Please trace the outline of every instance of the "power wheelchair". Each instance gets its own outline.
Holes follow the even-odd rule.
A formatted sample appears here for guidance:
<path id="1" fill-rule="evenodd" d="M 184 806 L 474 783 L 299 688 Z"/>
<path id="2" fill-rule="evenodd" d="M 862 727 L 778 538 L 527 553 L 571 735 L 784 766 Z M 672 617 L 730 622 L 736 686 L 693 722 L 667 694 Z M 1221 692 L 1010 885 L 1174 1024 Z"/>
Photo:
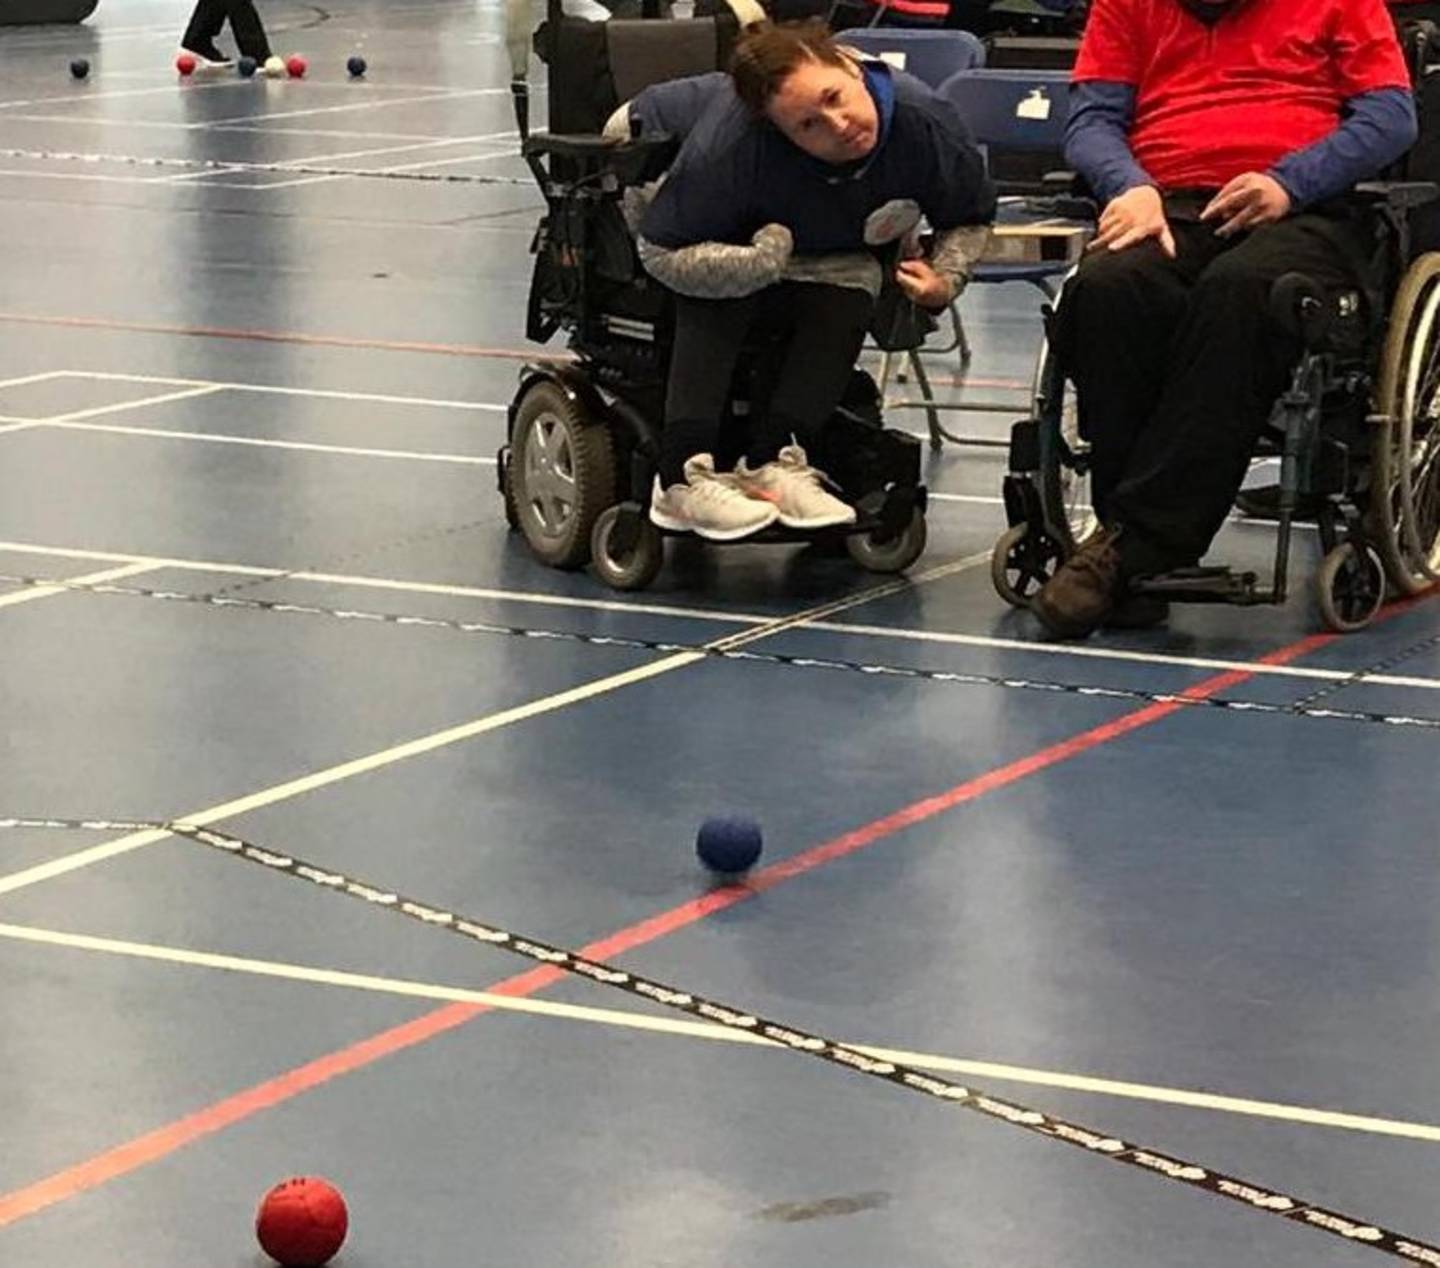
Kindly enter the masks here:
<path id="1" fill-rule="evenodd" d="M 1261 437 L 1256 457 L 1280 458 L 1278 526 L 1271 578 L 1225 566 L 1200 566 L 1135 580 L 1132 592 L 1181 603 L 1282 604 L 1287 601 L 1291 549 L 1298 508 L 1314 506 L 1323 557 L 1314 579 L 1315 595 L 1324 625 L 1338 633 L 1359 630 L 1371 621 L 1389 594 L 1416 595 L 1440 580 L 1440 253 L 1438 241 L 1427 215 L 1440 192 L 1430 180 L 1396 179 L 1367 184 L 1354 191 L 1373 230 L 1375 255 L 1369 292 L 1326 293 L 1303 275 L 1289 274 L 1272 287 L 1269 310 L 1275 324 L 1299 340 L 1301 355 Z M 992 582 L 1002 599 L 1022 609 L 1096 525 L 1088 505 L 1089 446 L 1079 427 L 1074 392 L 1046 337 L 1034 372 L 1032 415 L 1013 425 L 1003 495 L 1008 528 L 993 547 Z M 1419 91 L 1435 63 L 1428 50 L 1437 46 L 1434 28 L 1406 38 Z M 1403 165 L 1397 176 L 1435 176 Z M 1054 330 L 1055 308 L 1046 306 L 1046 330 Z M 1067 197 L 1065 215 L 1085 205 Z"/>
<path id="2" fill-rule="evenodd" d="M 542 344 L 564 331 L 571 356 L 538 358 L 524 367 L 508 413 L 507 440 L 499 455 L 499 479 L 508 521 L 541 561 L 572 570 L 588 563 L 605 583 L 622 590 L 644 589 L 664 565 L 663 535 L 646 514 L 657 462 L 673 326 L 673 297 L 641 268 L 624 212 L 625 195 L 663 174 L 679 146 L 670 138 L 605 139 L 599 132 L 611 112 L 649 82 L 723 67 L 739 25 L 729 14 L 691 20 L 650 18 L 593 23 L 561 14 L 559 0 L 549 0 L 547 18 L 536 37 L 536 49 L 550 68 L 552 132 L 528 134 L 528 95 L 521 80 L 513 85 L 525 159 L 545 197 L 546 209 L 531 245 L 535 261 L 527 315 L 527 338 Z M 868 375 L 858 369 L 810 458 L 857 508 L 857 523 L 843 528 L 801 532 L 775 526 L 743 541 L 842 543 L 854 561 L 871 572 L 894 573 L 908 568 L 925 550 L 926 502 L 918 438 L 882 426 L 879 392 Z M 737 369 L 717 464 L 723 469 L 744 450 L 748 424 L 767 403 L 767 382 L 779 364 L 786 332 L 780 328 L 754 331 Z"/>

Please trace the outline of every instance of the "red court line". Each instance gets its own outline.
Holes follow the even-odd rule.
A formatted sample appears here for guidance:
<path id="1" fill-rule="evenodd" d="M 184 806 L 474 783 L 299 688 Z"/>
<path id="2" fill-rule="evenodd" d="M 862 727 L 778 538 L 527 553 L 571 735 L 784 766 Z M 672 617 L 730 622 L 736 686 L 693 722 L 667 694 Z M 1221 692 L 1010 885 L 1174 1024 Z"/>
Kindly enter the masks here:
<path id="1" fill-rule="evenodd" d="M 25 1187 L 0 1195 L 0 1228 L 157 1161 L 183 1147 L 340 1076 L 445 1033 L 492 1009 L 482 1005 L 453 1003 L 297 1067 Z M 581 953 L 589 959 L 606 960 L 677 931 L 780 884 L 954 808 L 1119 739 L 1188 707 L 1182 703 L 1155 703 L 1123 715 L 964 782 L 773 865 L 752 876 L 746 885 L 723 888 L 628 926 L 586 946 Z M 517 997 L 529 997 L 566 976 L 556 969 L 538 968 L 506 979 L 487 990 Z M 1259 658 L 1262 664 L 1286 664 L 1337 641 L 1340 635 L 1312 635 Z M 1207 699 L 1255 676 L 1238 669 L 1207 678 L 1178 695 L 1191 700 Z M 1411 604 L 1396 604 L 1391 613 L 1406 610 Z"/>
<path id="2" fill-rule="evenodd" d="M 0 311 L 0 322 L 20 324 L 208 338 L 430 354 L 461 357 L 527 360 L 543 356 L 549 359 L 571 359 L 568 352 L 497 348 L 474 345 L 438 343 L 278 331 L 141 322 L 115 319 L 68 316 L 47 316 Z"/>
<path id="3" fill-rule="evenodd" d="M 47 316 L 0 311 L 0 322 L 195 337 L 415 353 L 461 357 L 530 361 L 539 358 L 550 360 L 572 360 L 568 352 L 489 347 L 485 346 L 396 340 L 350 336 L 144 322 L 72 316 Z M 1026 390 L 1032 385 L 1020 379 L 967 377 L 963 381 L 964 385 L 1000 389 Z M 940 376 L 935 382 L 947 382 L 945 376 Z M 954 386 L 963 383 L 950 376 Z"/>

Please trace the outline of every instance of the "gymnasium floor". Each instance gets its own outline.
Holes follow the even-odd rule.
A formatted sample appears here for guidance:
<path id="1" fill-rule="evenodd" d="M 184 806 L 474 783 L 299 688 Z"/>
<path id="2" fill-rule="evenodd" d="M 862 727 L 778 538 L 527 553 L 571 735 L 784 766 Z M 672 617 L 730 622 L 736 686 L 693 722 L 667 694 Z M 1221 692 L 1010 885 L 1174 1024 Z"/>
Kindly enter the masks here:
<path id="1" fill-rule="evenodd" d="M 930 551 L 901 585 L 792 549 L 677 550 L 653 591 L 628 597 L 538 566 L 505 528 L 492 468 L 519 362 L 536 196 L 516 158 L 494 3 L 264 4 L 277 47 L 310 55 L 306 82 L 174 81 L 181 0 L 104 0 L 85 29 L 0 30 L 0 711 L 0 819 L 110 821 L 109 830 L 15 827 L 0 831 L 0 1262 L 11 1268 L 255 1268 L 254 1201 L 286 1174 L 327 1174 L 352 1206 L 345 1267 L 518 1266 L 1281 1268 L 1378 1263 L 1369 1224 L 1439 1241 L 1440 867 L 1435 863 L 1440 607 L 1421 602 L 1348 639 L 1322 636 L 1304 583 L 1284 610 L 1182 610 L 1167 631 L 1054 647 L 990 591 L 1001 455 L 951 449 L 933 463 Z M 175 835 L 122 821 L 200 824 L 440 908 L 558 944 L 821 1036 L 910 1054 L 912 1065 L 1357 1219 L 1349 1238 L 1273 1215 L 798 1053 L 744 1044 L 660 1006 L 531 963 Z M 966 297 L 983 397 L 1020 400 L 1037 332 L 1033 293 L 1001 287 Z M 741 890 L 714 887 L 692 854 L 695 825 L 717 811 L 755 814 L 767 827 L 766 866 Z M 1271 532 L 1237 524 L 1222 539 L 1226 558 L 1265 563 Z M 1180 691 L 1268 711 L 1155 701 Z M 366 82 L 345 81 L 346 55 L 371 59 Z M 79 53 L 96 64 L 84 86 L 65 73 Z M 719 642 L 744 656 L 664 651 Z"/>

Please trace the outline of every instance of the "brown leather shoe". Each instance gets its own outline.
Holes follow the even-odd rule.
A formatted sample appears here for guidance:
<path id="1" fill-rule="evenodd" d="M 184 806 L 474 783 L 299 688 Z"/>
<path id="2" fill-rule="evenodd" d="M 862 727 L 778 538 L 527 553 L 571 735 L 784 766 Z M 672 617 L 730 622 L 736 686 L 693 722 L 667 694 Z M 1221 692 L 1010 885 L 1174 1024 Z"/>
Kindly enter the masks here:
<path id="1" fill-rule="evenodd" d="M 1085 637 L 1105 623 L 1115 610 L 1123 591 L 1120 556 L 1116 544 L 1120 530 L 1102 528 L 1084 542 L 1037 594 L 1030 606 L 1051 635 L 1064 639 Z"/>
<path id="2" fill-rule="evenodd" d="M 1114 607 L 1103 623 L 1105 628 L 1116 630 L 1134 630 L 1154 628 L 1167 622 L 1170 615 L 1170 602 L 1149 594 L 1123 593 L 1117 600 Z"/>

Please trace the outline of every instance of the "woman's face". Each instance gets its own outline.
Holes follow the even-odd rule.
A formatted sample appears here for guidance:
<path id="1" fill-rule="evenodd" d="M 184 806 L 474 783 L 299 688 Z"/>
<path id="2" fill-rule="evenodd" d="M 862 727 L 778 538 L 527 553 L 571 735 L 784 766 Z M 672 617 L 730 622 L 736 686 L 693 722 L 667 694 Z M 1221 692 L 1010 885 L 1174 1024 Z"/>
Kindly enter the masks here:
<path id="1" fill-rule="evenodd" d="M 806 61 L 784 80 L 766 108 L 767 117 L 797 146 L 819 160 L 838 165 L 860 160 L 872 152 L 879 139 L 878 111 L 858 67 L 848 61 L 837 67 L 818 61 Z"/>

